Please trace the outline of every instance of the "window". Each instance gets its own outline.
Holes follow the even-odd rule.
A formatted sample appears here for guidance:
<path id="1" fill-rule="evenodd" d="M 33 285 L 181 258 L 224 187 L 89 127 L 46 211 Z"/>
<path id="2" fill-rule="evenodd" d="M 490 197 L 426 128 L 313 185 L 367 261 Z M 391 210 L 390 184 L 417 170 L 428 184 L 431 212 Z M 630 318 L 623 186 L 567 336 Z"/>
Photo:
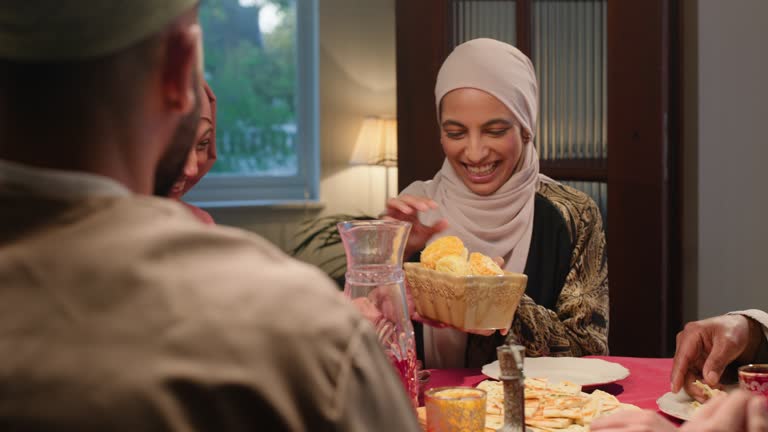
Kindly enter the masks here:
<path id="1" fill-rule="evenodd" d="M 217 143 L 218 159 L 212 170 L 185 198 L 194 203 L 206 206 L 249 205 L 282 201 L 313 200 L 318 199 L 318 177 L 319 169 L 318 146 L 317 0 L 202 0 L 199 17 L 203 26 L 205 55 L 205 77 L 217 96 Z"/>

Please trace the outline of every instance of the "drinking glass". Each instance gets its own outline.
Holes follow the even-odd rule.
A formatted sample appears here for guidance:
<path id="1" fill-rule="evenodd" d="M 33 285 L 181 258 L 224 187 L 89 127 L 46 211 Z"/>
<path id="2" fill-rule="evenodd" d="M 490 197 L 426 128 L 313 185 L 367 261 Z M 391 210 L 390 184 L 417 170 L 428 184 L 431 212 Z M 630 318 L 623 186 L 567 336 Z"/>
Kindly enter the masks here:
<path id="1" fill-rule="evenodd" d="M 749 364 L 738 368 L 738 377 L 741 388 L 756 394 L 768 396 L 768 364 Z"/>
<path id="2" fill-rule="evenodd" d="M 469 387 L 442 387 L 429 390 L 425 393 L 425 401 L 427 417 L 427 432 L 483 432 L 485 427 L 486 403 L 486 394 L 485 390 Z"/>

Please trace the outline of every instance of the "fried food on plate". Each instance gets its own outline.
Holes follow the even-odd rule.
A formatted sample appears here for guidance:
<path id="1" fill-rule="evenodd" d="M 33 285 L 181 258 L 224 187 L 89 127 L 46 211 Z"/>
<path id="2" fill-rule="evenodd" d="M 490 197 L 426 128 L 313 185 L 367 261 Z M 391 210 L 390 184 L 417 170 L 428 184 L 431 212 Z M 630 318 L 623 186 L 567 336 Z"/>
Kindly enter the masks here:
<path id="1" fill-rule="evenodd" d="M 619 402 L 614 396 L 600 390 L 596 390 L 590 394 L 581 391 L 581 386 L 568 381 L 552 384 L 542 378 L 525 378 L 525 421 L 528 430 L 533 432 L 544 431 L 551 432 L 556 431 L 585 432 L 589 430 L 589 425 L 595 418 L 626 409 L 640 409 L 635 406 Z M 485 381 L 476 386 L 485 390 L 487 394 L 486 413 L 486 432 L 494 431 L 503 425 L 503 383 L 496 381 Z"/>

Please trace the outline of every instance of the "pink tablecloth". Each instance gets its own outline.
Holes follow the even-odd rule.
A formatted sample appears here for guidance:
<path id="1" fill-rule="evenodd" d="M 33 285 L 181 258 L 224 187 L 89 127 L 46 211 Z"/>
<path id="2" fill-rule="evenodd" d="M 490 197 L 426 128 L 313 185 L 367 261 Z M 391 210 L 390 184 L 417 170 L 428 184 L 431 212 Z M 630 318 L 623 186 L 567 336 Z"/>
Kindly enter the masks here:
<path id="1" fill-rule="evenodd" d="M 618 357 L 594 357 L 621 364 L 629 370 L 631 375 L 625 379 L 599 388 L 615 395 L 621 402 L 633 404 L 645 409 L 657 410 L 656 400 L 670 390 L 670 374 L 672 366 L 672 359 L 657 359 Z M 432 371 L 430 379 L 425 389 L 436 387 L 461 385 L 466 386 L 474 386 L 488 378 L 481 374 L 479 369 L 441 369 Z"/>

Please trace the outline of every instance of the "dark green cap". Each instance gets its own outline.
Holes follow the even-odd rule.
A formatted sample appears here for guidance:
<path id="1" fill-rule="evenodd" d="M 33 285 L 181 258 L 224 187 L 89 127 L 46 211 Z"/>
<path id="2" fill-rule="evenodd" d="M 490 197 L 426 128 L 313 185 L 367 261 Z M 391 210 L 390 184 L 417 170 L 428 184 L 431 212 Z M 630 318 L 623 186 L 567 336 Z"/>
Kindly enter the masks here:
<path id="1" fill-rule="evenodd" d="M 105 56 L 122 50 L 163 30 L 167 25 L 197 4 L 199 0 L 0 0 L 0 58 L 24 62 L 38 62 L 80 60 Z"/>

